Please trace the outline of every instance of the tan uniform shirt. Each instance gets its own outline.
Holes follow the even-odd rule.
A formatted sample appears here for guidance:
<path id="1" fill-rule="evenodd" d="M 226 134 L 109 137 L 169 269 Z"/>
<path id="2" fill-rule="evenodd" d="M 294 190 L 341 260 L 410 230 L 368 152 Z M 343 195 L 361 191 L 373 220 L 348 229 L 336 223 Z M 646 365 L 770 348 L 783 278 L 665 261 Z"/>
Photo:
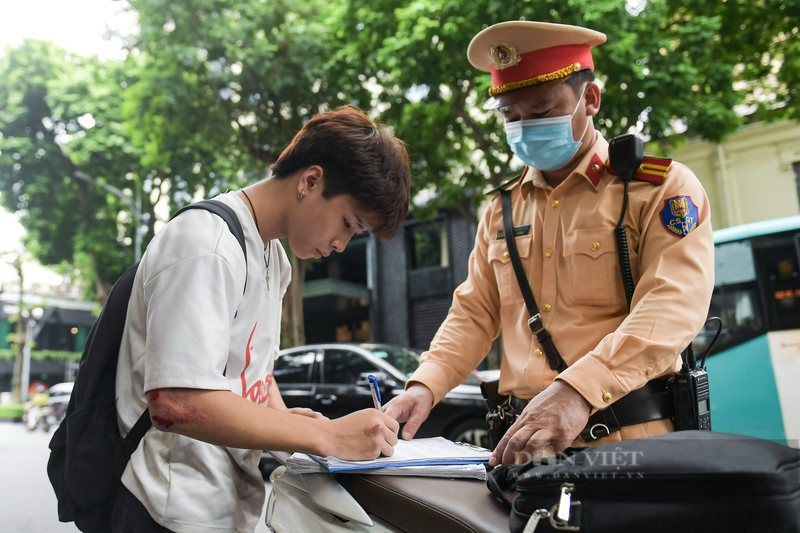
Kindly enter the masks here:
<path id="1" fill-rule="evenodd" d="M 529 167 L 512 191 L 514 228 L 530 225 L 529 233 L 516 236 L 516 243 L 543 320 L 568 368 L 560 375 L 549 367 L 539 344 L 526 324 L 529 316 L 510 261 L 505 240 L 497 235 L 503 227 L 500 197 L 493 198 L 480 223 L 466 281 L 455 290 L 452 307 L 408 384 L 419 381 L 432 390 L 435 403 L 479 365 L 502 328 L 504 352 L 501 369 L 500 392 L 529 400 L 559 378 L 571 385 L 596 409 L 602 409 L 652 379 L 674 372 L 680 362 L 679 354 L 704 325 L 714 281 L 713 241 L 709 203 L 703 187 L 689 168 L 673 161 L 661 186 L 635 180 L 630 183 L 627 213 L 624 218 L 633 277 L 636 287 L 629 315 L 623 290 L 614 232 L 622 208 L 623 182 L 605 170 L 609 144 L 598 133 L 596 142 L 566 181 L 554 189 L 547 184 L 540 172 Z M 682 197 L 689 210 L 696 205 L 696 226 L 686 237 L 676 234 L 670 200 Z M 621 436 L 627 438 L 671 430 L 671 425 L 658 421 L 654 429 Z"/>

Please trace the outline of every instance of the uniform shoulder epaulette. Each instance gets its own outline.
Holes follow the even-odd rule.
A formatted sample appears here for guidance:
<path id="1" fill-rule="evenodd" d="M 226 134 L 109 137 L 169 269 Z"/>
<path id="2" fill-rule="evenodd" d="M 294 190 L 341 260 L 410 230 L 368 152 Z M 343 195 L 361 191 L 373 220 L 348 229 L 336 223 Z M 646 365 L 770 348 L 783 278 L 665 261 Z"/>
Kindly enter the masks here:
<path id="1" fill-rule="evenodd" d="M 485 195 L 489 195 L 504 189 L 508 188 L 512 185 L 516 185 L 516 183 L 521 182 L 521 178 L 524 176 L 525 172 L 524 170 L 521 174 L 504 182 L 498 186 L 489 190 L 484 193 Z"/>
<path id="2" fill-rule="evenodd" d="M 644 156 L 643 160 L 632 179 L 637 179 L 642 181 L 646 181 L 657 185 L 661 185 L 672 162 L 671 158 L 663 158 L 651 156 Z M 609 172 L 614 175 L 618 174 L 606 160 L 606 167 Z"/>
<path id="3" fill-rule="evenodd" d="M 672 162 L 671 158 L 662 158 L 650 156 L 645 156 L 638 170 L 634 175 L 634 179 L 650 182 L 659 185 L 663 183 L 667 172 Z"/>

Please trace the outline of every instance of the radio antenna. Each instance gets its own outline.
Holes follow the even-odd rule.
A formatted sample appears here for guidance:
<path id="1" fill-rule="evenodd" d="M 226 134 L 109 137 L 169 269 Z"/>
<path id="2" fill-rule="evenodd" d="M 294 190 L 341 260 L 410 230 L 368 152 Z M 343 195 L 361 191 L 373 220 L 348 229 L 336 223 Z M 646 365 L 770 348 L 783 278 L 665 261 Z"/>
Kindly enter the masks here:
<path id="1" fill-rule="evenodd" d="M 708 355 L 710 354 L 711 350 L 717 341 L 721 333 L 723 325 L 720 317 L 711 317 L 707 320 L 706 324 L 713 321 L 718 323 L 717 331 L 711 342 L 710 342 L 703 355 L 700 364 L 701 368 L 705 369 L 705 362 Z"/>

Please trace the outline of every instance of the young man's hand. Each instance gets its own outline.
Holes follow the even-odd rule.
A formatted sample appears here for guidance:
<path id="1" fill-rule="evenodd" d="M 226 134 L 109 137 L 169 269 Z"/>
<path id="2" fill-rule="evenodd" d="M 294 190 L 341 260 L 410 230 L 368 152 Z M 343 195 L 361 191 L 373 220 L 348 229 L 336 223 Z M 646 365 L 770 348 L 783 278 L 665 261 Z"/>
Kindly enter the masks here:
<path id="1" fill-rule="evenodd" d="M 397 435 L 399 423 L 379 410 L 371 408 L 358 411 L 337 419 L 331 420 L 327 426 L 327 431 L 322 442 L 322 456 L 334 456 L 340 459 L 353 461 L 360 460 L 372 460 L 382 455 L 387 456 L 393 455 L 394 447 L 398 440 Z"/>
<path id="2" fill-rule="evenodd" d="M 323 420 L 328 420 L 328 418 L 322 414 L 309 408 L 295 407 L 297 408 L 287 408 L 286 411 L 290 413 L 311 418 Z"/>
<path id="3" fill-rule="evenodd" d="M 557 380 L 531 400 L 514 424 L 510 427 L 493 452 L 489 462 L 490 466 L 501 464 L 512 464 L 529 460 L 539 455 L 546 446 L 551 445 L 556 453 L 560 453 L 572 443 L 586 425 L 592 406 L 573 388 L 565 382 Z"/>
<path id="4" fill-rule="evenodd" d="M 428 417 L 432 408 L 434 399 L 432 391 L 426 386 L 420 383 L 413 383 L 407 390 L 387 403 L 383 408 L 383 411 L 394 419 L 401 423 L 405 422 L 402 436 L 404 440 L 409 440 L 413 438 L 421 425 Z"/>

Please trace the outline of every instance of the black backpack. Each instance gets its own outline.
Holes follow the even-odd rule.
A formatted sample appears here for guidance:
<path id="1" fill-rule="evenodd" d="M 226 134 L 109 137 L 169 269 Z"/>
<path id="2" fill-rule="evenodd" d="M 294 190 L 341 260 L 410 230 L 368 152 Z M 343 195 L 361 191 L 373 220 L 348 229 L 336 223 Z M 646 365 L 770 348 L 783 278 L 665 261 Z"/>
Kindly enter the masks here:
<path id="1" fill-rule="evenodd" d="M 752 437 L 699 430 L 687 430 L 662 435 L 616 442 L 589 448 L 568 448 L 560 457 L 535 459 L 527 463 L 501 466 L 489 472 L 487 483 L 492 493 L 510 508 L 509 525 L 511 533 L 534 531 L 538 533 L 570 530 L 586 533 L 704 533 L 708 532 L 749 533 L 753 532 L 800 533 L 800 451 L 778 443 Z"/>
<path id="2" fill-rule="evenodd" d="M 48 475 L 58 500 L 58 515 L 61 522 L 75 521 L 77 528 L 86 533 L 111 531 L 111 517 L 115 500 L 121 484 L 121 476 L 132 454 L 151 425 L 148 409 L 144 412 L 125 438 L 121 437 L 118 428 L 115 401 L 116 369 L 132 286 L 139 263 L 137 261 L 115 283 L 99 317 L 90 330 L 81 358 L 77 377 L 64 419 L 54 434 L 49 445 L 51 452 L 47 467 Z M 246 259 L 246 246 L 241 225 L 234 211 L 225 204 L 210 199 L 186 206 L 175 213 L 172 218 L 189 209 L 204 209 L 221 217 L 241 246 Z"/>

